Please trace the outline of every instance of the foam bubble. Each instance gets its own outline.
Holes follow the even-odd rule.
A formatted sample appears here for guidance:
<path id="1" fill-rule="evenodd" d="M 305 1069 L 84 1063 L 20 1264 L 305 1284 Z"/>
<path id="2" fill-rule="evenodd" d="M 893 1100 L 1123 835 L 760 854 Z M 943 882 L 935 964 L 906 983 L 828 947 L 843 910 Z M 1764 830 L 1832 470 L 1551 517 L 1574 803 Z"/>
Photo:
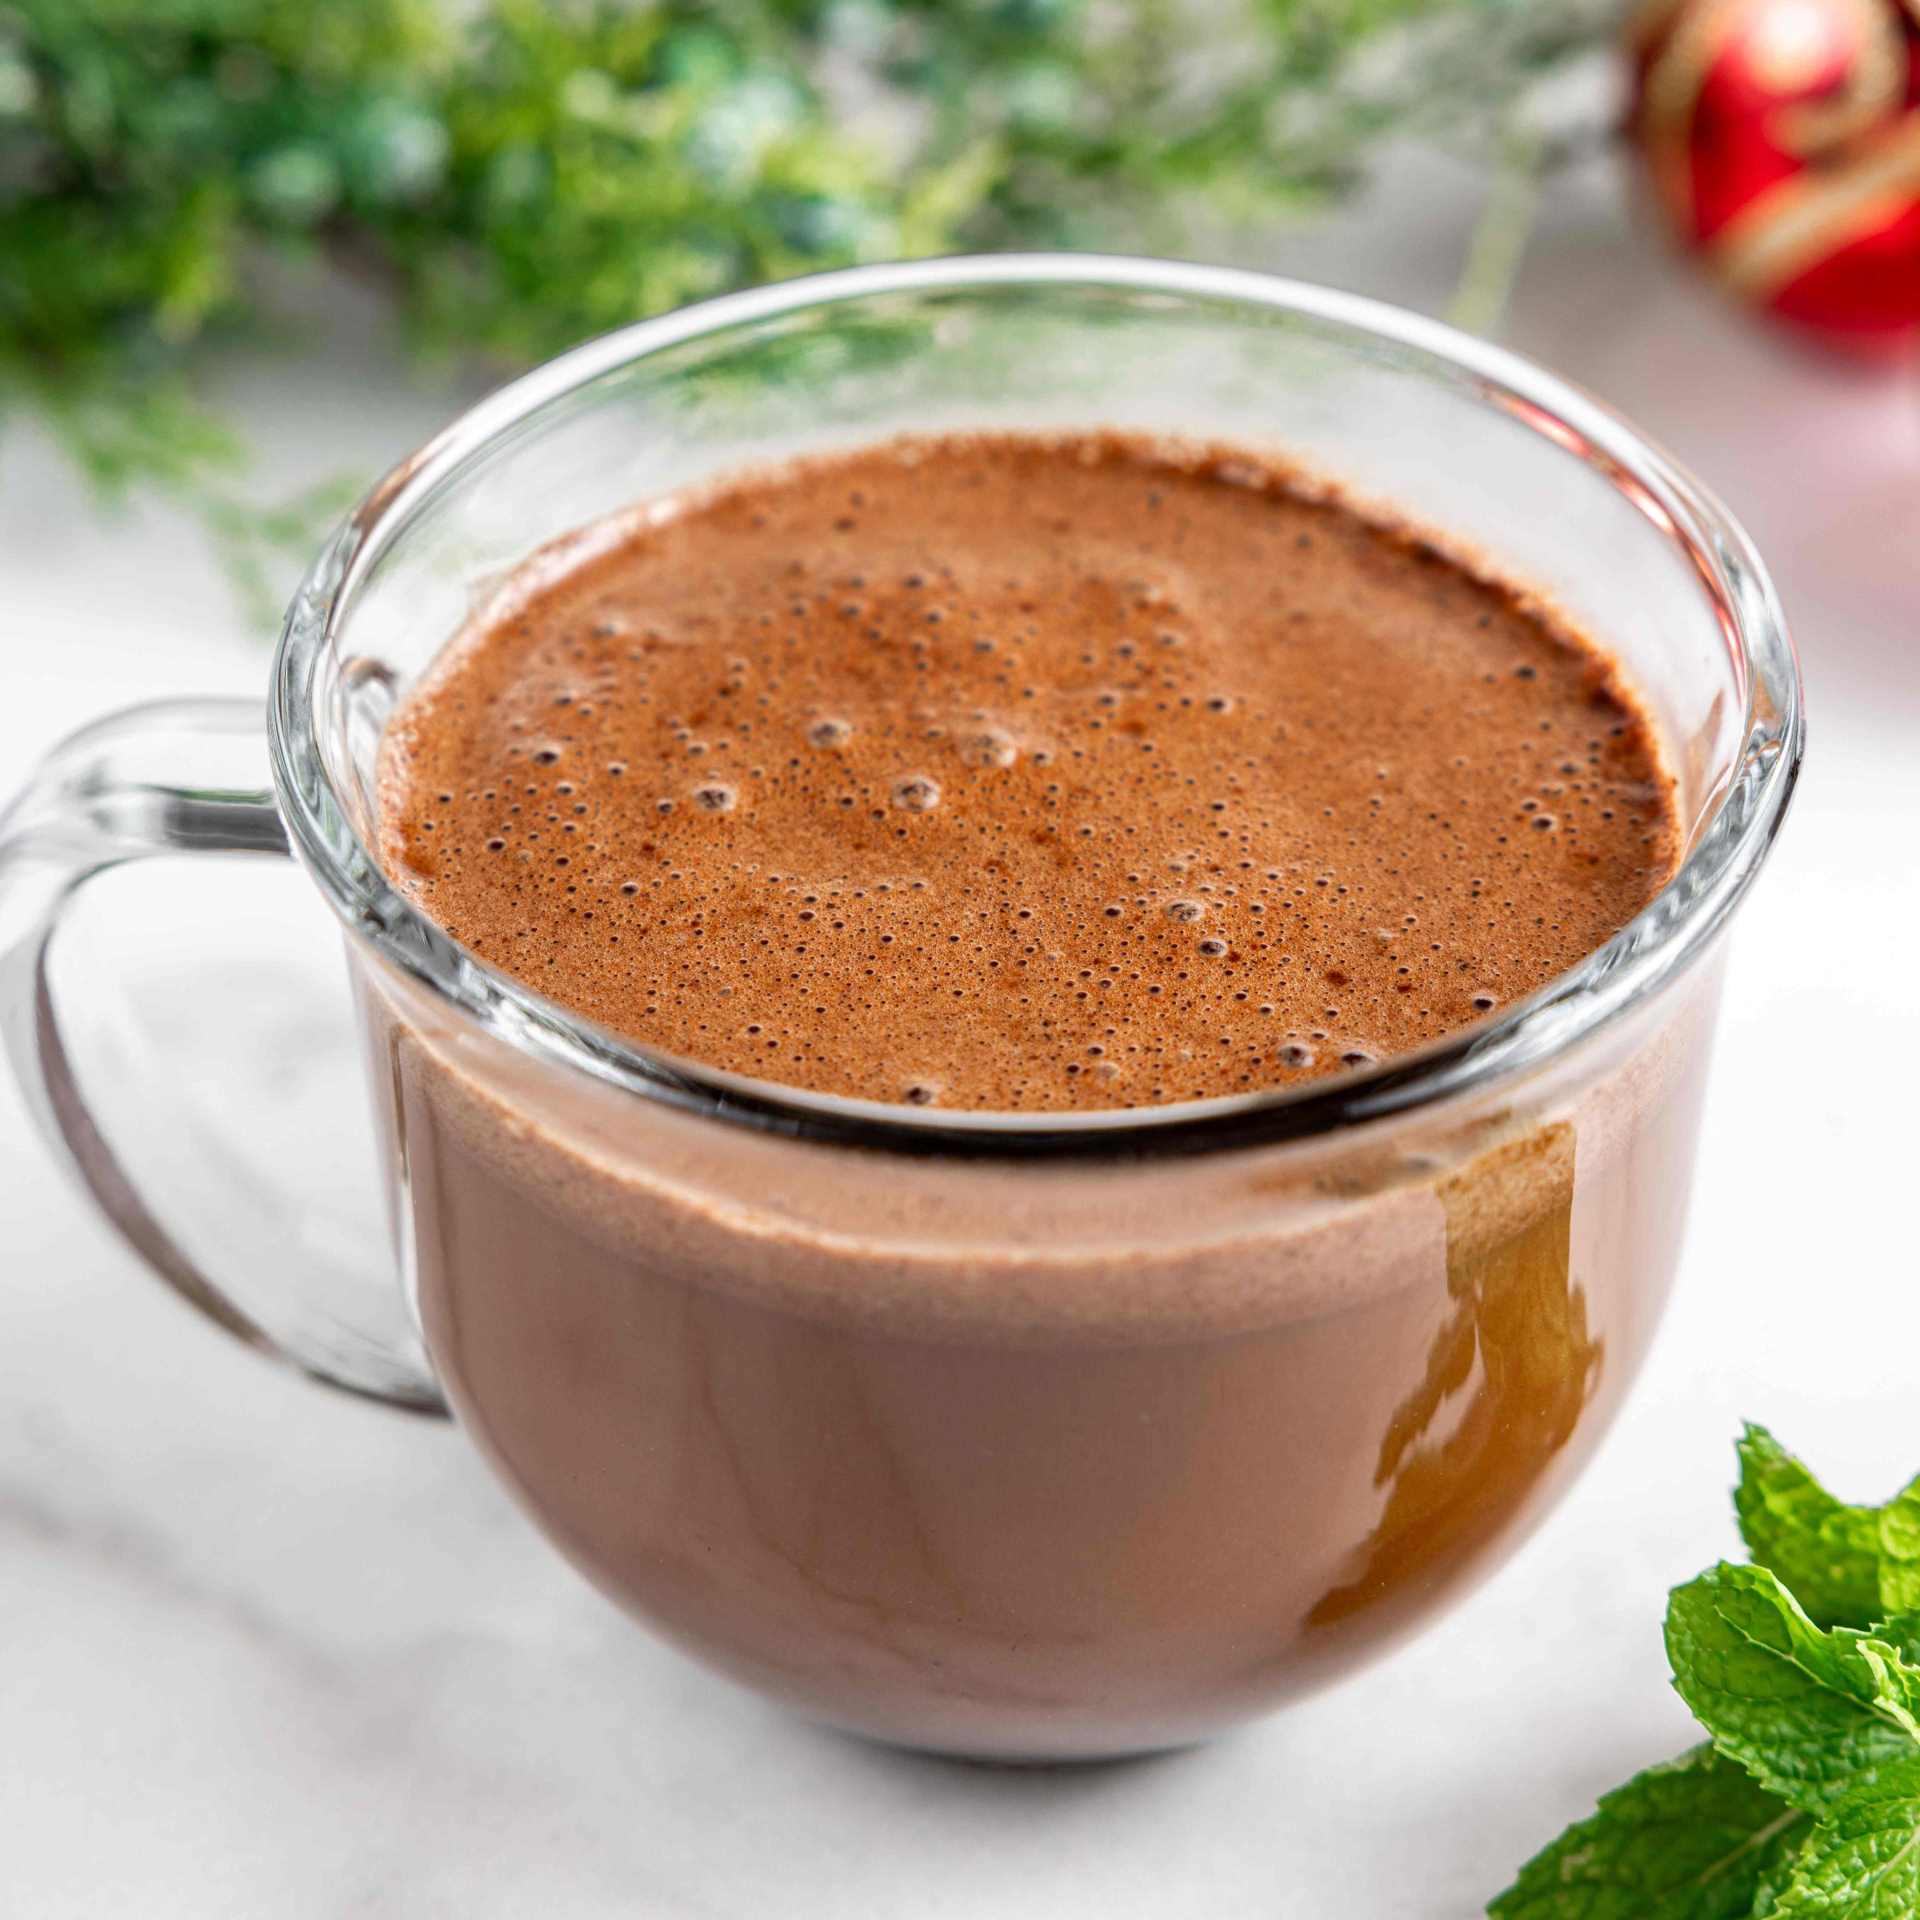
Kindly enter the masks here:
<path id="1" fill-rule="evenodd" d="M 943 796 L 939 783 L 930 776 L 923 774 L 908 774 L 895 779 L 891 791 L 892 804 L 897 808 L 914 813 L 927 813 L 938 807 Z"/>
<path id="2" fill-rule="evenodd" d="M 998 729 L 986 728 L 964 735 L 959 744 L 960 756 L 966 765 L 976 768 L 1009 768 L 1015 765 L 1019 757 L 1018 748 L 1010 736 Z"/>

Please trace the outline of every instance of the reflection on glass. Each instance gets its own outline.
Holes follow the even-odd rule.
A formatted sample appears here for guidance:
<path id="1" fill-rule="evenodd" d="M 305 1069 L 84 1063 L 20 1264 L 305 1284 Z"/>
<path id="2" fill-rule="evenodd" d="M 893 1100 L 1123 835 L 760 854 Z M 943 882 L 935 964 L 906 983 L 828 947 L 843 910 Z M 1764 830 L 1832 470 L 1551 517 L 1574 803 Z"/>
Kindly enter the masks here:
<path id="1" fill-rule="evenodd" d="M 1388 1496 L 1356 1574 L 1320 1599 L 1308 1619 L 1317 1626 L 1347 1618 L 1399 1589 L 1431 1582 L 1508 1520 L 1570 1436 L 1600 1377 L 1604 1344 L 1589 1334 L 1586 1296 L 1570 1279 L 1575 1143 L 1572 1125 L 1562 1123 L 1493 1149 L 1436 1188 L 1445 1216 L 1449 1311 L 1430 1349 L 1423 1378 L 1397 1409 L 1381 1444 L 1374 1481 Z"/>

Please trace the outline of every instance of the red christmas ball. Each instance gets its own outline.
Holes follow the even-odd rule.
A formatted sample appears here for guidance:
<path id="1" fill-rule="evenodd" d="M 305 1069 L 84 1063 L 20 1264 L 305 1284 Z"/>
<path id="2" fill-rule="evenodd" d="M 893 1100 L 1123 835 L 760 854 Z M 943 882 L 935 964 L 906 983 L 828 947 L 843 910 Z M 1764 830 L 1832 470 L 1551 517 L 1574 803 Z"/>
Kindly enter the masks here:
<path id="1" fill-rule="evenodd" d="M 1628 30 L 1636 94 L 1631 126 L 1659 205 L 1680 242 L 1740 297 L 1832 341 L 1870 349 L 1894 347 L 1920 334 L 1920 0 L 1648 0 Z"/>

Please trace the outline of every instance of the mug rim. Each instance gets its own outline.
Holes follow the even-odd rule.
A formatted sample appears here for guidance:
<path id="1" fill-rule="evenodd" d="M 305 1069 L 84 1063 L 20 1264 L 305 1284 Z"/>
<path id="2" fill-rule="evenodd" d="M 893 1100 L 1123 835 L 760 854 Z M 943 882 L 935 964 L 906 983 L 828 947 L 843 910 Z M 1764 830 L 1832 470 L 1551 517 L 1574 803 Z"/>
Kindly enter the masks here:
<path id="1" fill-rule="evenodd" d="M 723 1122 L 840 1145 L 965 1158 L 1149 1157 L 1328 1136 L 1478 1091 L 1559 1058 L 1665 988 L 1705 952 L 1756 876 L 1781 825 L 1804 757 L 1804 703 L 1797 656 L 1772 582 L 1745 531 L 1708 488 L 1612 409 L 1523 356 L 1382 301 L 1254 270 L 1112 254 L 1027 253 L 948 257 L 830 271 L 705 300 L 587 341 L 487 395 L 372 487 L 317 559 L 291 601 L 274 663 L 267 715 L 274 786 L 292 846 L 348 930 L 397 968 L 512 1047 L 569 1071 Z M 620 368 L 735 327 L 887 295 L 1008 288 L 1143 292 L 1303 318 L 1434 360 L 1472 383 L 1481 399 L 1589 466 L 1681 549 L 1712 603 L 1745 697 L 1740 752 L 1679 869 L 1640 913 L 1582 961 L 1496 1015 L 1375 1066 L 1303 1085 L 1143 1107 L 1047 1113 L 917 1108 L 758 1081 L 639 1044 L 563 1007 L 464 949 L 390 884 L 327 771 L 317 715 L 330 650 L 363 580 L 439 492 L 537 415 Z"/>

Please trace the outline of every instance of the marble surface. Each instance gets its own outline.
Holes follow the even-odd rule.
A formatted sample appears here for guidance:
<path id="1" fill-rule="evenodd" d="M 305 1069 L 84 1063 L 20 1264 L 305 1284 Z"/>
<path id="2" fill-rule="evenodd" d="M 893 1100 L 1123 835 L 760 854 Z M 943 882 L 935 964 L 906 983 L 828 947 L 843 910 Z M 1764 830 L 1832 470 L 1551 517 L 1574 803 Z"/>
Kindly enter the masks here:
<path id="1" fill-rule="evenodd" d="M 308 1388 L 229 1344 L 158 1289 L 52 1169 L 10 1088 L 0 1089 L 0 1916 L 173 1918 L 523 1915 L 1012 1917 L 1468 1916 L 1524 1855 L 1617 1778 L 1685 1741 L 1686 1718 L 1663 1684 L 1660 1593 L 1727 1545 L 1728 1442 L 1741 1415 L 1768 1419 L 1846 1488 L 1877 1495 L 1920 1465 L 1920 1297 L 1911 1211 L 1914 1081 L 1920 1068 L 1920 390 L 1813 358 L 1745 325 L 1637 236 L 1605 171 L 1554 196 L 1520 284 L 1509 337 L 1634 414 L 1729 497 L 1775 566 L 1808 663 L 1816 744 L 1796 819 L 1737 939 L 1690 1242 L 1676 1303 L 1649 1370 L 1598 1465 L 1508 1570 L 1425 1639 L 1341 1690 L 1202 1752 L 1123 1768 L 1020 1775 L 900 1758 L 807 1729 L 649 1642 L 573 1578 L 509 1509 L 458 1434 Z M 257 688 L 265 659 L 200 546 L 165 515 L 101 526 L 45 449 L 10 432 L 0 450 L 0 784 L 67 728 L 112 703 L 171 692 Z M 404 385 L 376 328 L 349 310 L 322 357 L 289 388 L 271 369 L 235 366 L 228 381 L 259 442 L 267 485 L 386 463 L 457 403 Z M 1436 215 L 1430 175 L 1417 167 L 1372 205 L 1268 249 L 1273 265 L 1437 307 L 1456 261 L 1464 203 Z"/>

